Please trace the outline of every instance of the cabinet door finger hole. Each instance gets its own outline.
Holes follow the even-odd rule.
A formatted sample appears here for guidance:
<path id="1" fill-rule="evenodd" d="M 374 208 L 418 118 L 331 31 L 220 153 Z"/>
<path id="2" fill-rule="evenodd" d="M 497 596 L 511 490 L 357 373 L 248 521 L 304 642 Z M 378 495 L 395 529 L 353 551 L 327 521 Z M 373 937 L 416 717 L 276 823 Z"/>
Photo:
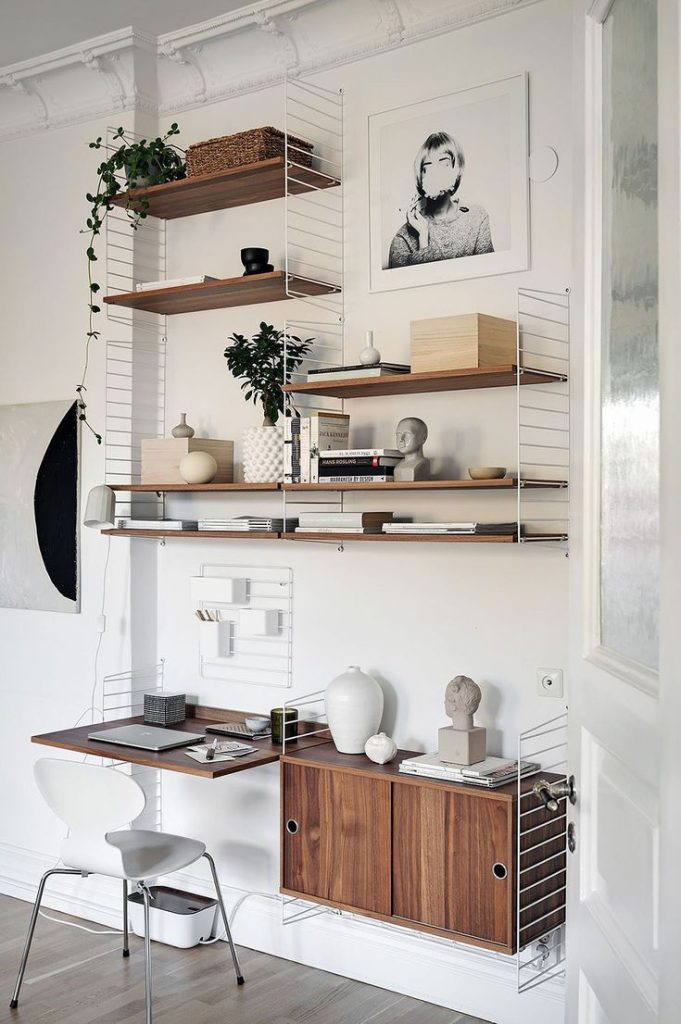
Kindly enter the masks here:
<path id="1" fill-rule="evenodd" d="M 291 818 L 287 820 L 286 824 L 286 828 L 290 835 L 296 835 L 299 830 L 299 826 L 296 820 Z"/>
<path id="2" fill-rule="evenodd" d="M 498 879 L 503 880 L 507 878 L 508 872 L 506 866 L 502 863 L 498 862 L 493 865 L 492 871 L 494 875 Z"/>

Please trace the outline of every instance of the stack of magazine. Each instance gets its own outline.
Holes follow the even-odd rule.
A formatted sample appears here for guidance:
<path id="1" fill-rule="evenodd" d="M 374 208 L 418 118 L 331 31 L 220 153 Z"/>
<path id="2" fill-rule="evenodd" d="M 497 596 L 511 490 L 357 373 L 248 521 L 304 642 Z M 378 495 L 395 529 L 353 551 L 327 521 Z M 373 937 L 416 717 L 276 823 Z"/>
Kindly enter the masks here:
<path id="1" fill-rule="evenodd" d="M 468 766 L 458 765 L 441 761 L 437 754 L 425 754 L 403 760 L 398 768 L 401 773 L 449 781 L 487 788 L 494 788 L 516 780 L 519 773 L 522 778 L 538 773 L 541 767 L 538 763 L 529 761 L 520 761 L 520 772 L 517 761 L 493 756 L 488 756 L 484 761 Z"/>
<path id="2" fill-rule="evenodd" d="M 117 529 L 132 530 L 130 529 L 149 530 L 158 530 L 193 531 L 197 530 L 197 520 L 149 519 L 116 518 L 115 523 Z"/>
<path id="3" fill-rule="evenodd" d="M 433 535 L 453 534 L 474 535 L 515 535 L 517 531 L 517 522 L 505 523 L 447 522 L 407 522 L 399 521 L 386 523 L 383 528 L 383 532 L 394 535 L 404 534 Z"/>
<path id="4" fill-rule="evenodd" d="M 204 274 L 172 279 L 167 279 L 155 281 L 143 282 L 136 284 L 136 291 L 140 292 L 164 289 L 204 283 L 218 279 Z"/>
<path id="5" fill-rule="evenodd" d="M 296 532 L 322 534 L 327 533 L 352 535 L 363 534 L 379 534 L 383 525 L 392 519 L 394 512 L 330 512 L 301 512 Z"/>
<path id="6" fill-rule="evenodd" d="M 381 362 L 374 364 L 360 364 L 310 369 L 307 373 L 307 381 L 320 383 L 325 381 L 384 376 L 409 373 L 411 369 L 409 365 L 386 362 Z"/>
<path id="7" fill-rule="evenodd" d="M 202 519 L 198 521 L 198 529 L 206 531 L 242 532 L 281 532 L 292 530 L 297 526 L 298 518 L 292 518 L 285 521 L 281 518 L 276 518 L 264 516 L 252 516 L 244 515 L 236 517 L 221 519 Z"/>

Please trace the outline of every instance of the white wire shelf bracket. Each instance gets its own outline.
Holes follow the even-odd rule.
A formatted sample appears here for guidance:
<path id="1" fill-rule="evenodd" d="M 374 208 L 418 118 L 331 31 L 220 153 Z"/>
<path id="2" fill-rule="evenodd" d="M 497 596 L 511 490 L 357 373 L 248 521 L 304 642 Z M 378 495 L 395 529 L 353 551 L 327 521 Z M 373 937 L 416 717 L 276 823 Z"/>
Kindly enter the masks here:
<path id="1" fill-rule="evenodd" d="M 569 519 L 570 423 L 570 289 L 558 293 L 521 287 L 517 292 L 517 385 L 516 389 L 518 486 L 517 493 L 518 540 L 522 543 L 541 541 L 557 544 L 564 548 L 568 539 Z M 520 387 L 521 378 L 539 374 L 552 376 L 553 380 L 529 387 Z M 561 488 L 540 490 L 524 484 L 538 478 L 549 481 L 561 481 Z"/>
<path id="2" fill-rule="evenodd" d="M 565 925 L 568 861 L 568 795 L 557 798 L 555 811 L 545 808 L 534 792 L 518 775 L 516 873 L 517 898 L 516 909 L 517 951 L 516 955 L 517 989 L 519 993 L 526 992 L 547 981 L 564 976 L 566 958 Z M 541 772 L 528 780 L 533 784 L 550 774 L 550 782 L 568 782 L 567 711 L 520 734 L 518 742 L 518 762 L 531 761 L 540 763 Z"/>

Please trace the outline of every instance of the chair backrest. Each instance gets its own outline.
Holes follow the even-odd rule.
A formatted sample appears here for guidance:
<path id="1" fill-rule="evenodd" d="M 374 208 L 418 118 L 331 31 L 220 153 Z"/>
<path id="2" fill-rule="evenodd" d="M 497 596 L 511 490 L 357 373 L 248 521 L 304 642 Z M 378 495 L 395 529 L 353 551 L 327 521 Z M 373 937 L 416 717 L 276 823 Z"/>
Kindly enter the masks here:
<path id="1" fill-rule="evenodd" d="M 55 814 L 74 832 L 82 834 L 86 832 L 101 835 L 131 822 L 141 814 L 146 804 L 145 793 L 134 779 L 114 769 L 85 763 L 48 758 L 36 762 L 34 768 L 35 779 L 41 794 Z"/>

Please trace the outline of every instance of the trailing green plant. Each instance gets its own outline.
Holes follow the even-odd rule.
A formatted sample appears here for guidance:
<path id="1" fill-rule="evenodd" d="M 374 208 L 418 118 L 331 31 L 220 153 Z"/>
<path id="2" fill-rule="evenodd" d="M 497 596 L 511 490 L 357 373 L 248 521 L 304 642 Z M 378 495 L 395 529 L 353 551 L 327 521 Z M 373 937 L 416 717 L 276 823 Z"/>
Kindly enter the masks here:
<path id="1" fill-rule="evenodd" d="M 94 327 L 93 316 L 101 311 L 96 299 L 101 286 L 93 277 L 93 263 L 97 262 L 95 246 L 106 216 L 114 208 L 111 199 L 123 190 L 122 175 L 126 176 L 128 191 L 124 209 L 133 230 L 137 229 L 141 220 L 146 218 L 149 205 L 147 198 L 129 193 L 131 188 L 154 185 L 187 177 L 182 150 L 172 144 L 167 145 L 167 140 L 180 133 L 177 123 L 173 123 L 165 134 L 152 140 L 137 140 L 120 126 L 112 136 L 112 141 L 122 143 L 97 167 L 98 179 L 96 191 L 86 193 L 90 209 L 85 228 L 80 232 L 89 235 L 86 251 L 88 266 L 88 308 L 89 314 L 84 366 L 81 381 L 76 388 L 80 420 L 88 426 L 101 445 L 102 438 L 87 421 L 87 405 L 84 397 L 86 390 L 85 382 L 87 374 L 91 341 L 101 336 Z M 89 144 L 89 148 L 96 150 L 106 148 L 101 136 Z"/>
<path id="2" fill-rule="evenodd" d="M 261 321 L 259 332 L 249 339 L 241 334 L 235 333 L 230 336 L 233 345 L 225 349 L 224 354 L 230 371 L 235 378 L 242 381 L 241 389 L 245 391 L 244 399 L 263 406 L 264 426 L 274 425 L 281 414 L 286 412 L 290 404 L 290 396 L 282 390 L 283 382 L 290 383 L 293 372 L 299 368 L 314 342 L 314 337 L 303 340 L 296 336 L 289 335 Z"/>

